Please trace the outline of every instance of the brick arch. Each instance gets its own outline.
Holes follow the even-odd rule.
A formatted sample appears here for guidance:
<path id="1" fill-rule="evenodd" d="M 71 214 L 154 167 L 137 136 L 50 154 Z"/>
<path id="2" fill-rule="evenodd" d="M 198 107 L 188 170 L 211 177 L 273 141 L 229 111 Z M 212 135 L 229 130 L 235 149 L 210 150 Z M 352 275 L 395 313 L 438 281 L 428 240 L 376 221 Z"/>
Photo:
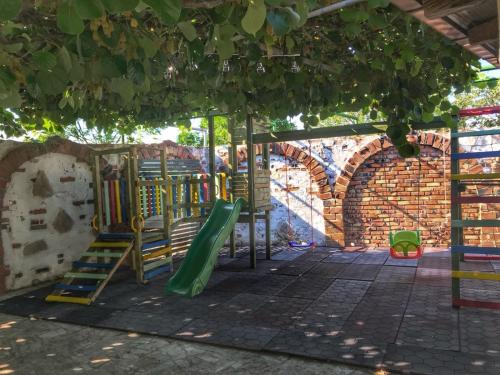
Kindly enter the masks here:
<path id="1" fill-rule="evenodd" d="M 91 158 L 91 148 L 57 137 L 53 137 L 48 139 L 45 143 L 21 143 L 9 150 L 7 154 L 0 160 L 0 225 L 3 225 L 3 217 L 2 213 L 10 209 L 2 205 L 7 188 L 7 184 L 11 181 L 11 175 L 18 170 L 21 165 L 30 160 L 39 156 L 49 153 L 58 153 L 76 157 L 77 161 L 89 163 Z M 4 263 L 4 249 L 0 240 L 0 295 L 6 292 L 5 277 L 10 273 Z"/>
<path id="2" fill-rule="evenodd" d="M 309 172 L 313 179 L 317 184 L 319 188 L 318 196 L 323 202 L 323 215 L 325 226 L 325 240 L 327 246 L 337 246 L 338 242 L 334 236 L 337 232 L 335 229 L 336 227 L 336 220 L 337 210 L 334 205 L 334 201 L 332 193 L 332 188 L 330 184 L 328 176 L 324 167 L 311 155 L 309 153 L 307 149 L 303 149 L 288 143 L 271 144 L 272 151 L 276 154 L 283 155 L 304 165 Z M 260 153 L 261 149 L 261 145 L 256 152 Z"/>
<path id="3" fill-rule="evenodd" d="M 364 164 L 368 159 L 382 151 L 382 143 L 380 138 L 372 141 L 355 152 L 346 163 L 342 171 L 337 178 L 334 188 L 333 195 L 333 202 L 335 209 L 335 231 L 332 235 L 336 240 L 340 246 L 345 246 L 344 215 L 343 211 L 344 203 L 349 186 L 358 168 Z M 430 147 L 439 150 L 447 155 L 450 155 L 450 140 L 438 134 L 432 133 L 421 133 L 418 137 L 414 136 L 412 140 L 420 145 Z M 383 149 L 386 150 L 394 146 L 390 140 L 386 137 L 383 143 Z"/>

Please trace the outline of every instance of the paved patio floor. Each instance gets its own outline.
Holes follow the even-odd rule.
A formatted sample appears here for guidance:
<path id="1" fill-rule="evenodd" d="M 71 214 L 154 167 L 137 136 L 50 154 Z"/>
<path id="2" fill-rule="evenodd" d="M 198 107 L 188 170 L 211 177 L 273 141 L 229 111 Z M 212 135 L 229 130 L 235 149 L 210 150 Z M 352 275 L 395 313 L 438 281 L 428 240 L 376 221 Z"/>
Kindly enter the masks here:
<path id="1" fill-rule="evenodd" d="M 16 315 L 96 327 L 143 333 L 195 342 L 201 342 L 255 351 L 262 354 L 271 353 L 291 354 L 318 360 L 331 361 L 416 374 L 500 374 L 500 311 L 465 308 L 457 311 L 450 306 L 451 296 L 450 259 L 447 250 L 429 252 L 420 260 L 399 261 L 389 258 L 387 251 L 344 252 L 331 248 L 318 248 L 308 252 L 276 248 L 272 260 L 263 260 L 264 254 L 260 251 L 257 270 L 248 269 L 248 253 L 243 248 L 233 260 L 224 252 L 205 292 L 193 299 L 164 295 L 163 290 L 166 278 L 160 279 L 146 286 L 138 286 L 132 278 L 109 285 L 93 307 L 64 304 L 47 304 L 42 299 L 51 289 L 45 288 L 0 302 L 0 312 Z M 500 291 L 494 281 L 466 280 L 463 285 L 464 296 L 477 299 L 500 299 Z M 470 261 L 463 267 L 486 272 L 500 272 L 499 263 Z M 71 335 L 66 335 L 67 345 L 71 349 Z"/>

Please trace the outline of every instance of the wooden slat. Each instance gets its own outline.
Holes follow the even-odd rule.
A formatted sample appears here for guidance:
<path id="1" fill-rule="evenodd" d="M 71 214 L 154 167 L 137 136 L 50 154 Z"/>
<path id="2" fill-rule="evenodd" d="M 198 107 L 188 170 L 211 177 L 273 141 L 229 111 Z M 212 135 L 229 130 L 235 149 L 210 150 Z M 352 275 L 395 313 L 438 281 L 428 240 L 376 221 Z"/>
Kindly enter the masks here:
<path id="1" fill-rule="evenodd" d="M 84 279 L 99 280 L 103 280 L 107 278 L 109 274 L 103 273 L 94 273 L 74 272 L 67 272 L 64 276 L 64 278 L 71 278 Z"/>
<path id="2" fill-rule="evenodd" d="M 144 272 L 147 272 L 157 268 L 164 265 L 172 263 L 171 262 L 171 258 L 169 257 L 167 258 L 161 259 L 156 261 L 144 264 Z"/>
<path id="3" fill-rule="evenodd" d="M 159 267 L 153 270 L 149 271 L 144 274 L 144 279 L 146 280 L 150 280 L 156 276 L 170 271 L 171 269 L 171 265 L 167 265 L 165 266 Z"/>
<path id="4" fill-rule="evenodd" d="M 485 180 L 500 179 L 500 173 L 487 173 L 485 174 L 453 174 L 450 176 L 451 180 Z"/>
<path id="5" fill-rule="evenodd" d="M 500 302 L 483 301 L 473 300 L 464 299 L 460 298 L 457 298 L 452 300 L 453 306 L 460 307 L 472 307 L 477 308 L 496 309 L 500 309 Z"/>
<path id="6" fill-rule="evenodd" d="M 451 135 L 452 138 L 474 137 L 483 136 L 496 135 L 500 135 L 500 128 L 497 129 L 488 129 L 475 131 L 463 132 L 452 132 Z"/>
<path id="7" fill-rule="evenodd" d="M 58 295 L 48 295 L 45 299 L 45 301 L 50 302 L 59 302 L 74 303 L 79 304 L 88 305 L 92 302 L 92 298 L 74 297 Z"/>
<path id="8" fill-rule="evenodd" d="M 94 242 L 88 247 L 93 248 L 126 248 L 130 246 L 130 242 Z"/>
<path id="9" fill-rule="evenodd" d="M 147 254 L 146 253 L 143 257 L 144 260 L 148 260 L 156 258 L 160 256 L 168 254 L 172 251 L 170 247 L 166 247 L 168 248 L 161 249 L 157 251 Z"/>
<path id="10" fill-rule="evenodd" d="M 168 240 L 162 239 L 162 240 L 151 242 L 144 243 L 142 246 L 142 250 L 145 250 L 157 248 L 168 245 L 171 242 Z"/>
<path id="11" fill-rule="evenodd" d="M 500 274 L 496 273 L 491 273 L 472 271 L 452 271 L 451 274 L 452 278 L 467 279 L 489 280 L 496 281 L 500 281 Z"/>
<path id="12" fill-rule="evenodd" d="M 423 3 L 424 12 L 424 16 L 429 19 L 435 19 L 448 16 L 471 8 L 481 4 L 485 0 L 449 0 L 445 1 L 441 0 L 424 0 Z"/>
<path id="13" fill-rule="evenodd" d="M 83 268 L 102 269 L 111 269 L 114 267 L 114 263 L 94 263 L 90 262 L 74 261 L 73 263 L 73 267 L 76 268 Z"/>
<path id="14" fill-rule="evenodd" d="M 451 222 L 451 226 L 455 228 L 476 227 L 500 227 L 500 220 L 452 220 Z"/>
<path id="15" fill-rule="evenodd" d="M 469 44 L 476 44 L 490 42 L 497 40 L 499 37 L 499 22 L 498 17 L 496 17 L 471 27 L 468 31 Z"/>
<path id="16" fill-rule="evenodd" d="M 123 254 L 124 253 L 118 252 L 94 252 L 88 251 L 82 254 L 83 257 L 98 257 L 117 258 L 121 258 Z"/>
<path id="17" fill-rule="evenodd" d="M 371 123 L 325 127 L 320 127 L 307 130 L 298 130 L 270 133 L 252 134 L 252 140 L 254 144 L 294 141 L 338 137 L 375 134 L 381 134 L 385 133 L 387 124 L 386 122 L 375 122 Z M 421 122 L 411 122 L 411 128 L 415 130 L 421 130 L 446 128 L 447 124 L 439 119 L 427 123 Z"/>
<path id="18" fill-rule="evenodd" d="M 452 246 L 451 247 L 451 252 L 454 253 L 458 253 L 467 254 L 465 253 L 474 254 L 493 254 L 500 255 L 500 248 L 498 247 L 486 247 L 472 246 L 458 245 L 454 245 Z"/>
<path id="19" fill-rule="evenodd" d="M 479 203 L 492 204 L 499 203 L 500 205 L 500 196 L 462 196 L 455 198 L 454 196 L 452 199 L 452 204 L 472 204 Z"/>
<path id="20" fill-rule="evenodd" d="M 500 150 L 498 151 L 490 151 L 476 152 L 456 153 L 452 153 L 451 155 L 451 159 L 454 160 L 474 159 L 487 158 L 500 157 Z"/>

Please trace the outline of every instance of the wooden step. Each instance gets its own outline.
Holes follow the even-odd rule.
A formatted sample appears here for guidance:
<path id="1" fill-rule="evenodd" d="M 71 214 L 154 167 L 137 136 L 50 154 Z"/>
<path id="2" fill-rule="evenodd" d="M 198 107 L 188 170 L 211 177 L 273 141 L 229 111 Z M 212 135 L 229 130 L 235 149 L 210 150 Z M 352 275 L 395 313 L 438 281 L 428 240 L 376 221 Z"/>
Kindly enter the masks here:
<path id="1" fill-rule="evenodd" d="M 69 284 L 65 284 L 59 283 L 54 286 L 54 289 L 58 290 L 56 289 L 71 291 L 84 291 L 89 292 L 94 291 L 96 290 L 98 286 L 96 285 L 87 285 Z"/>
<path id="2" fill-rule="evenodd" d="M 72 303 L 88 305 L 92 302 L 92 298 L 76 297 L 67 296 L 55 295 L 48 295 L 45 299 L 45 301 L 50 302 L 61 302 Z"/>
<path id="3" fill-rule="evenodd" d="M 73 263 L 73 267 L 76 268 L 83 268 L 102 269 L 111 269 L 114 267 L 115 263 L 94 263 L 90 262 L 74 261 Z"/>
<path id="4" fill-rule="evenodd" d="M 129 247 L 131 243 L 129 242 L 94 242 L 88 247 L 93 248 L 125 248 Z"/>
<path id="5" fill-rule="evenodd" d="M 64 276 L 64 278 L 88 279 L 97 280 L 103 280 L 107 278 L 109 274 L 103 273 L 95 273 L 75 272 L 67 272 Z"/>
<path id="6" fill-rule="evenodd" d="M 96 252 L 90 251 L 88 251 L 84 253 L 83 252 L 82 257 L 99 257 L 116 258 L 120 258 L 123 256 L 123 252 L 102 252 L 94 251 Z"/>

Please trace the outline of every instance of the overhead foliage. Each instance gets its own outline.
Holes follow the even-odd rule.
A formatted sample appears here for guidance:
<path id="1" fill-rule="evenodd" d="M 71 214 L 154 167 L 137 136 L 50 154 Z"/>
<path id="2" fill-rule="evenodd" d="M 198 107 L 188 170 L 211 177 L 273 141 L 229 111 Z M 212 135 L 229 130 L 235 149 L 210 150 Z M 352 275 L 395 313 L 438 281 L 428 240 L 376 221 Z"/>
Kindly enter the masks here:
<path id="1" fill-rule="evenodd" d="M 315 114 L 325 118 L 340 111 L 350 112 L 369 107 L 374 118 L 380 113 L 389 118 L 390 123 L 405 132 L 408 119 L 429 121 L 436 106 L 442 106 L 452 87 L 462 91 L 475 76 L 471 67 L 477 64 L 475 57 L 410 17 L 388 6 L 389 0 L 372 0 L 332 13 L 308 19 L 309 12 L 319 6 L 315 0 L 245 0 L 241 1 L 137 0 L 0 0 L 0 109 L 0 129 L 11 135 L 22 132 L 25 125 L 43 126 L 44 117 L 64 127 L 82 118 L 89 126 L 114 127 L 118 123 L 131 131 L 138 124 L 155 127 L 213 110 L 242 117 L 249 112 L 267 118 L 283 118 L 303 113 L 311 119 L 310 126 L 316 125 Z M 290 69 L 293 60 L 301 67 L 300 71 Z M 457 109 L 449 106 L 448 122 Z M 223 60 L 228 60 L 229 71 L 223 72 Z M 294 53 L 299 57 L 275 57 Z"/>

